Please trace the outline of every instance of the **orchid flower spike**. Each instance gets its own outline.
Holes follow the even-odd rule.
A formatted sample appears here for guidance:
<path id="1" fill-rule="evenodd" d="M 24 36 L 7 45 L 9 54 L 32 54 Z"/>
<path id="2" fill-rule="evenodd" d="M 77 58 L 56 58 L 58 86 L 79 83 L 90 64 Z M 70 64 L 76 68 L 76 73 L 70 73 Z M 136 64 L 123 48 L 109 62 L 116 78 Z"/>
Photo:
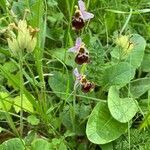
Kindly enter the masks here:
<path id="1" fill-rule="evenodd" d="M 81 18 L 82 17 L 84 21 L 90 20 L 90 19 L 94 18 L 94 14 L 90 13 L 86 11 L 85 3 L 81 0 L 78 0 L 78 3 L 81 14 Z"/>

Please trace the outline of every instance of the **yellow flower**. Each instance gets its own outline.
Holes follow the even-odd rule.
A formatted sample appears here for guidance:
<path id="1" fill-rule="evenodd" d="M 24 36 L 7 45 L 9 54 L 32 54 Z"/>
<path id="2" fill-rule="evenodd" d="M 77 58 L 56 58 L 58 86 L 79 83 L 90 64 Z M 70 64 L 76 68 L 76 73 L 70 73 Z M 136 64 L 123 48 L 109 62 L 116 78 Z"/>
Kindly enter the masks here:
<path id="1" fill-rule="evenodd" d="M 11 38 L 13 39 L 7 38 L 9 49 L 10 47 L 11 54 L 16 56 L 20 50 L 17 39 L 13 38 Z"/>
<path id="2" fill-rule="evenodd" d="M 22 52 L 26 50 L 27 52 L 31 52 L 35 49 L 37 41 L 36 37 L 36 33 L 40 30 L 34 29 L 30 26 L 28 27 L 26 20 L 25 19 L 23 20 L 19 20 L 18 24 L 17 25 L 13 24 L 10 24 L 11 28 L 10 30 L 12 33 L 8 39 L 7 38 L 9 49 L 10 47 L 11 52 L 13 55 L 17 55 L 21 50 Z M 13 29 L 17 30 L 17 32 L 14 32 Z"/>
<path id="3" fill-rule="evenodd" d="M 134 47 L 134 45 L 130 40 L 129 36 L 125 35 L 120 35 L 115 41 L 116 44 L 124 50 L 122 51 L 126 54 L 129 54 L 132 50 Z"/>

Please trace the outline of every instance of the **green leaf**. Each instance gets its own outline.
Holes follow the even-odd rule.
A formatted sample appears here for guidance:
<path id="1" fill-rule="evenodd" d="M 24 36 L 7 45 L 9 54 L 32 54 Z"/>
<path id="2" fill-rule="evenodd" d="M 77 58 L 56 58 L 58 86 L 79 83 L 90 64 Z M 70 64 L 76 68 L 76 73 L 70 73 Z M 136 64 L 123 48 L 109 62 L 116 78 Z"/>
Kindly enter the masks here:
<path id="1" fill-rule="evenodd" d="M 22 142 L 19 138 L 14 138 L 9 140 L 8 140 L 1 144 L 0 146 L 1 150 L 25 150 L 25 148 L 23 144 L 23 140 Z"/>
<path id="2" fill-rule="evenodd" d="M 129 63 L 125 62 L 122 62 L 118 64 L 110 67 L 106 69 L 105 70 L 103 76 L 102 85 L 108 87 L 114 85 L 116 85 L 123 86 L 130 82 L 131 78 L 132 80 L 135 74 L 135 70 Z"/>
<path id="3" fill-rule="evenodd" d="M 4 76 L 11 84 L 16 90 L 16 88 L 19 89 L 20 87 L 20 82 L 18 78 L 14 75 L 12 74 L 1 65 L 0 66 L 0 70 L 1 72 Z M 32 94 L 29 94 L 31 93 L 27 91 L 25 87 L 23 87 L 23 91 L 25 95 L 35 108 L 36 108 L 37 104 L 35 100 L 35 99 Z"/>
<path id="4" fill-rule="evenodd" d="M 73 88 L 72 85 L 73 81 L 69 79 L 72 79 L 68 77 L 70 76 L 67 76 L 67 75 L 60 72 L 55 72 L 57 71 L 53 72 L 52 71 L 53 76 L 49 78 L 48 82 L 54 93 L 60 98 L 65 100 L 69 95 L 69 93 L 71 93 Z"/>
<path id="5" fill-rule="evenodd" d="M 54 0 L 50 0 L 47 2 L 50 7 L 53 7 L 58 5 L 58 2 Z"/>
<path id="6" fill-rule="evenodd" d="M 38 139 L 34 141 L 31 145 L 31 150 L 49 150 L 50 149 L 50 145 L 49 142 L 43 139 Z"/>
<path id="7" fill-rule="evenodd" d="M 99 102 L 95 107 L 92 112 L 88 120 L 86 128 L 86 133 L 88 138 L 92 143 L 99 144 L 105 144 L 110 142 L 116 139 L 124 133 L 126 133 L 125 132 L 127 128 L 127 124 L 121 123 L 114 119 L 111 115 L 108 109 L 107 103 L 101 102 Z"/>
<path id="8" fill-rule="evenodd" d="M 25 144 L 26 146 L 30 146 L 32 142 L 36 139 L 37 139 L 38 135 L 37 135 L 36 131 L 31 131 L 33 130 L 29 131 L 25 138 L 24 137 Z"/>
<path id="9" fill-rule="evenodd" d="M 4 10 L 6 10 L 6 0 L 1 0 L 0 3 L 0 7 Z"/>
<path id="10" fill-rule="evenodd" d="M 110 87 L 108 95 L 108 106 L 111 114 L 114 118 L 120 122 L 125 123 L 131 120 L 135 115 L 138 110 L 138 103 L 132 98 L 120 98 L 119 95 L 119 91 L 115 86 L 111 86 L 113 87 Z"/>
<path id="11" fill-rule="evenodd" d="M 0 92 L 0 109 L 4 110 L 5 111 L 9 111 L 11 108 L 13 101 L 13 99 L 9 97 L 9 94 L 5 92 Z"/>
<path id="12" fill-rule="evenodd" d="M 128 62 L 134 67 L 137 68 L 140 66 L 144 56 L 144 51 L 146 46 L 146 42 L 144 38 L 141 36 L 137 34 L 133 34 L 132 39 L 131 37 L 131 41 L 134 45 L 134 47 L 130 55 L 128 56 L 127 61 Z"/>
<path id="13" fill-rule="evenodd" d="M 150 72 L 150 54 L 145 54 L 142 62 L 141 67 L 142 71 L 146 72 Z"/>
<path id="14" fill-rule="evenodd" d="M 10 57 L 11 55 L 9 51 L 9 49 L 6 49 L 2 47 L 0 47 L 0 53 L 4 54 L 6 56 Z"/>
<path id="15" fill-rule="evenodd" d="M 40 121 L 36 116 L 32 115 L 31 115 L 27 117 L 27 121 L 32 125 L 38 125 Z"/>
<path id="16" fill-rule="evenodd" d="M 64 62 L 65 60 L 65 64 L 69 66 L 74 67 L 75 63 L 74 58 L 75 60 L 74 54 L 66 51 L 65 49 L 56 49 L 53 53 L 52 57 L 53 55 L 53 57 L 58 59 Z"/>
<path id="17" fill-rule="evenodd" d="M 130 87 L 130 92 L 134 98 L 138 98 L 150 89 L 150 78 L 140 78 L 142 79 L 138 79 L 131 82 Z"/>
<path id="18" fill-rule="evenodd" d="M 23 97 L 22 107 L 25 112 L 33 112 L 34 111 L 33 108 L 32 104 L 30 102 L 25 96 L 24 94 Z M 14 108 L 17 114 L 21 109 L 21 98 L 22 97 L 18 96 L 14 98 Z"/>
<path id="19" fill-rule="evenodd" d="M 117 46 L 114 49 L 111 53 L 111 55 L 114 59 L 115 58 L 119 60 L 122 59 L 122 61 L 125 61 L 131 64 L 134 68 L 138 68 L 140 66 L 144 56 L 144 51 L 146 46 L 146 42 L 144 38 L 141 36 L 137 34 L 133 34 L 131 38 L 129 39 L 130 43 L 134 44 L 133 45 L 133 49 L 130 49 L 132 50 L 128 53 L 124 55 L 122 54 L 124 53 L 123 50 L 124 49 L 122 49 Z"/>
<path id="20" fill-rule="evenodd" d="M 50 143 L 50 149 L 53 150 L 67 150 L 67 148 L 65 144 L 64 143 L 63 139 L 60 138 L 60 139 L 55 138 L 51 140 L 53 141 Z"/>
<path id="21" fill-rule="evenodd" d="M 9 61 L 7 62 L 5 62 L 3 66 L 3 68 L 7 71 L 11 73 L 17 71 L 18 67 L 13 63 L 15 62 Z"/>

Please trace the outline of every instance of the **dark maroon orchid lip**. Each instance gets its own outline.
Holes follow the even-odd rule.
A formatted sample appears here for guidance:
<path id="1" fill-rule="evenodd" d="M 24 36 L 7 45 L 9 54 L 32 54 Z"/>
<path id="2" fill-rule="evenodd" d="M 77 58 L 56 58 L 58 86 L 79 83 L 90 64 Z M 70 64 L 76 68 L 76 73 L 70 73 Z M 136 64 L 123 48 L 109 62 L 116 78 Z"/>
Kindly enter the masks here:
<path id="1" fill-rule="evenodd" d="M 95 85 L 92 83 L 88 81 L 86 83 L 81 86 L 81 88 L 82 92 L 86 93 L 90 92 L 94 89 Z"/>
<path id="2" fill-rule="evenodd" d="M 89 61 L 89 55 L 85 55 L 87 54 L 83 53 L 84 54 L 80 53 L 82 54 L 78 53 L 75 58 L 75 62 L 80 65 L 85 64 L 83 63 L 88 63 Z"/>
<path id="3" fill-rule="evenodd" d="M 77 30 L 81 30 L 85 25 L 85 24 L 84 20 L 80 17 L 76 18 L 75 15 L 72 20 L 72 25 L 73 29 Z"/>

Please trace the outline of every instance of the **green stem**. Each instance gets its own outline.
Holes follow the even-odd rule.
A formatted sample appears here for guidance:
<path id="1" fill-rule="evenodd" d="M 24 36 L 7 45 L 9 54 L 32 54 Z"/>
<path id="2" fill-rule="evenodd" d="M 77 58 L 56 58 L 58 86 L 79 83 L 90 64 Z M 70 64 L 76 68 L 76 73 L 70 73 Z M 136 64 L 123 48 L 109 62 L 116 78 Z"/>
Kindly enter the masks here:
<path id="1" fill-rule="evenodd" d="M 73 119 L 72 123 L 73 127 L 73 131 L 75 132 L 75 120 L 76 114 L 75 116 L 76 103 L 76 86 L 74 86 L 74 90 L 73 99 Z"/>
<path id="2" fill-rule="evenodd" d="M 123 26 L 120 32 L 120 35 L 123 33 L 129 22 L 131 18 L 132 14 L 132 9 L 130 9 L 130 13 L 126 20 L 125 24 Z"/>
<path id="3" fill-rule="evenodd" d="M 20 71 L 20 95 L 21 103 L 20 118 L 20 134 L 22 137 L 23 133 L 23 87 L 24 83 L 23 76 L 23 61 L 22 52 L 20 52 L 19 61 L 19 65 L 20 69 L 19 67 Z"/>
<path id="4" fill-rule="evenodd" d="M 130 150 L 131 146 L 130 147 L 131 143 L 130 130 L 130 123 L 128 121 L 128 144 L 129 142 L 128 146 L 129 150 Z"/>

